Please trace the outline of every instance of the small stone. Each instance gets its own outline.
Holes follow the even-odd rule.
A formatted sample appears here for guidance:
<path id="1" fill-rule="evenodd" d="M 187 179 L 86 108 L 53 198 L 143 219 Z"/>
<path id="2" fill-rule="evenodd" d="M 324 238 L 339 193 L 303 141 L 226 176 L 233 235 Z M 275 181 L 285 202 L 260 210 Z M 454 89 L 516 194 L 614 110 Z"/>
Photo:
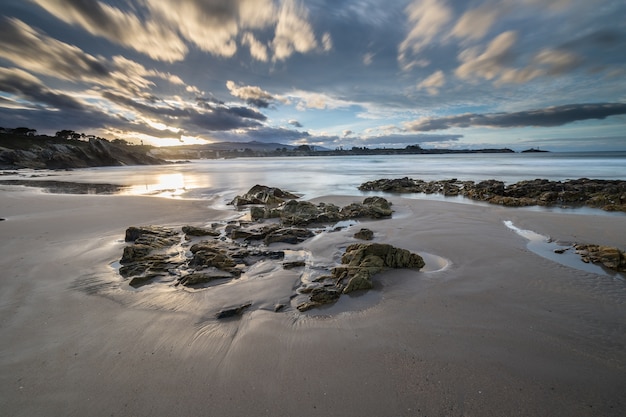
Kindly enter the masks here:
<path id="1" fill-rule="evenodd" d="M 209 229 L 199 227 L 191 226 L 183 226 L 182 229 L 183 233 L 184 233 L 189 236 L 211 236 L 215 237 L 220 235 L 220 233 L 216 231 Z"/>
<path id="2" fill-rule="evenodd" d="M 219 311 L 220 312 L 216 313 L 216 319 L 221 319 L 233 317 L 242 315 L 244 311 L 252 305 L 251 303 L 247 303 L 240 306 L 227 309 Z"/>
<path id="3" fill-rule="evenodd" d="M 297 261 L 284 262 L 282 265 L 284 269 L 291 269 L 300 267 L 304 267 L 306 265 L 305 261 L 299 260 Z"/>
<path id="4" fill-rule="evenodd" d="M 362 228 L 362 229 L 354 234 L 354 238 L 364 240 L 372 240 L 374 235 L 373 231 L 370 231 L 372 230 L 366 228 Z"/>

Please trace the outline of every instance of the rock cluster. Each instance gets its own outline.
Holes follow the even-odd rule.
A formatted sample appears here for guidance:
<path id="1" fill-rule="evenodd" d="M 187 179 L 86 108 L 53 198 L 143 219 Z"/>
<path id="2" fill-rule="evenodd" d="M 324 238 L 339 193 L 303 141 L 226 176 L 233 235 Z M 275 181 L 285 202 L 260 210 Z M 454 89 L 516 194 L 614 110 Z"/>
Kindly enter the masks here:
<path id="1" fill-rule="evenodd" d="M 405 177 L 398 179 L 383 179 L 366 182 L 360 185 L 359 189 L 363 191 L 381 191 L 397 193 L 422 193 L 431 194 L 436 193 L 448 196 L 456 196 L 461 195 L 465 197 L 494 204 L 517 207 L 530 205 L 576 207 L 585 206 L 600 208 L 609 211 L 626 211 L 626 181 L 616 180 L 597 180 L 584 178 L 566 181 L 552 181 L 544 179 L 538 179 L 518 182 L 513 184 L 505 185 L 502 181 L 492 180 L 481 181 L 477 183 L 473 181 L 461 181 L 454 179 L 427 182 L 422 180 Z"/>
<path id="2" fill-rule="evenodd" d="M 332 274 L 328 276 L 322 276 L 316 280 L 316 285 L 305 287 L 304 292 L 310 292 L 309 300 L 299 304 L 297 308 L 301 311 L 305 311 L 323 304 L 335 302 L 340 296 L 354 291 L 371 289 L 373 285 L 372 277 L 383 270 L 391 268 L 404 268 L 421 269 L 425 264 L 422 257 L 405 249 L 398 248 L 388 244 L 374 243 L 364 244 L 360 243 L 348 246 L 341 260 L 342 264 L 332 269 Z"/>
<path id="3" fill-rule="evenodd" d="M 600 264 L 609 269 L 621 272 L 626 272 L 626 253 L 615 247 L 592 244 L 575 244 L 574 247 L 577 253 L 580 255 L 583 262 L 589 263 Z"/>
<path id="4" fill-rule="evenodd" d="M 372 230 L 365 228 L 361 228 L 359 231 L 354 234 L 354 238 L 362 240 L 372 240 L 374 236 L 374 232 Z"/>
<path id="5" fill-rule="evenodd" d="M 340 207 L 333 204 L 325 203 L 314 204 L 306 201 L 297 201 L 292 199 L 277 206 L 273 204 L 267 204 L 263 206 L 254 206 L 250 208 L 250 213 L 252 220 L 257 220 L 277 218 L 285 225 L 298 226 L 304 226 L 313 224 L 332 223 L 350 219 L 365 218 L 372 218 L 377 219 L 391 216 L 393 212 L 391 208 L 391 203 L 382 197 L 368 197 L 361 203 L 352 203 L 344 207 Z M 234 201 L 240 201 L 237 196 Z"/>
<path id="6" fill-rule="evenodd" d="M 236 197 L 231 204 L 238 206 L 253 205 L 251 209 L 253 221 L 231 221 L 226 224 L 214 224 L 209 227 L 185 226 L 180 230 L 154 226 L 130 227 L 126 230 L 125 241 L 131 243 L 124 248 L 120 264 L 119 274 L 129 279 L 129 286 L 138 287 L 158 279 L 179 286 L 198 288 L 210 285 L 213 281 L 238 279 L 253 264 L 261 260 L 283 260 L 285 251 L 274 251 L 267 249 L 272 243 L 298 244 L 322 232 L 322 229 L 308 228 L 313 224 L 331 223 L 354 218 L 367 217 L 375 219 L 392 216 L 391 203 L 381 197 L 368 197 L 361 203 L 354 203 L 341 208 L 332 204 L 297 201 L 293 199 L 294 195 L 278 189 L 257 185 L 244 195 Z M 301 312 L 317 306 L 334 302 L 343 294 L 362 289 L 372 288 L 372 276 L 386 268 L 420 268 L 425 264 L 420 256 L 387 244 L 371 243 L 350 245 L 342 258 L 342 264 L 333 268 L 328 267 L 330 275 L 321 276 L 311 285 L 299 287 L 293 297 L 306 293 L 306 300 L 296 306 Z M 220 318 L 240 315 L 251 303 L 218 312 L 216 317 Z M 306 268 L 307 264 L 303 259 L 281 263 L 284 269 Z M 370 241 L 373 237 L 373 231 L 362 228 L 354 237 Z M 255 210 L 263 214 L 256 219 L 254 215 Z M 276 311 L 282 310 L 284 305 L 277 306 Z M 284 197 L 290 200 L 280 202 Z"/>
<path id="7" fill-rule="evenodd" d="M 285 202 L 285 201 L 300 198 L 294 194 L 293 194 L 275 187 L 270 187 L 256 184 L 248 192 L 243 195 L 235 197 L 229 204 L 239 207 L 247 205 L 257 204 L 273 206 L 276 206 Z"/>
<path id="8" fill-rule="evenodd" d="M 125 241 L 133 243 L 125 247 L 120 262 L 119 274 L 126 278 L 130 278 L 129 285 L 137 287 L 147 284 L 157 278 L 175 280 L 177 285 L 192 287 L 206 284 L 218 279 L 232 279 L 240 276 L 248 266 L 263 258 L 281 259 L 285 256 L 283 251 L 272 251 L 260 248 L 249 248 L 234 241 L 228 241 L 218 238 L 222 234 L 215 230 L 184 226 L 180 232 L 173 229 L 154 226 L 145 226 L 141 227 L 129 227 L 126 231 Z M 205 230 L 201 235 L 214 238 L 194 243 L 187 249 L 188 241 L 197 236 L 200 230 Z"/>

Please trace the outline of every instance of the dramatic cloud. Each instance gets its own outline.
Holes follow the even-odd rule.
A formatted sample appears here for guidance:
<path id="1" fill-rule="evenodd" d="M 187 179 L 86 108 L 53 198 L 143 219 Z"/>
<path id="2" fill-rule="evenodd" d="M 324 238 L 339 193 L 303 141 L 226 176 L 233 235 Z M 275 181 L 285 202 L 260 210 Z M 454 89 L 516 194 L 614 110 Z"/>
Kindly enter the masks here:
<path id="1" fill-rule="evenodd" d="M 465 12 L 457 22 L 452 31 L 452 35 L 459 38 L 467 38 L 471 40 L 480 40 L 487 34 L 495 22 L 500 13 L 500 9 L 492 4 L 488 4 Z"/>
<path id="2" fill-rule="evenodd" d="M 122 10 L 100 1 L 70 0 L 33 0 L 52 15 L 69 24 L 77 25 L 93 35 L 103 37 L 110 41 L 135 50 L 156 59 L 170 62 L 180 60 L 186 55 L 188 48 L 171 27 L 153 19 L 141 20 L 137 15 Z"/>
<path id="3" fill-rule="evenodd" d="M 432 144 L 439 142 L 456 142 L 464 136 L 462 135 L 445 135 L 423 134 L 392 134 L 388 135 L 382 135 L 378 136 L 362 137 L 357 141 L 367 146 L 373 146 L 380 147 L 382 146 L 400 148 L 410 145 L 423 144 L 427 143 Z"/>
<path id="4" fill-rule="evenodd" d="M 236 132 L 222 132 L 216 133 L 212 136 L 218 140 L 232 142 L 247 142 L 254 141 L 266 143 L 273 143 L 292 144 L 309 138 L 310 137 L 309 133 L 283 128 L 259 127 Z"/>
<path id="5" fill-rule="evenodd" d="M 226 85 L 231 94 L 236 97 L 246 101 L 249 104 L 259 108 L 265 108 L 269 107 L 270 103 L 275 100 L 275 97 L 266 91 L 257 86 L 238 86 L 235 82 L 228 80 Z"/>
<path id="6" fill-rule="evenodd" d="M 481 53 L 475 48 L 470 48 L 463 51 L 459 54 L 459 60 L 463 63 L 454 71 L 459 78 L 464 79 L 483 78 L 487 80 L 492 80 L 502 73 L 513 59 L 511 49 L 517 39 L 517 34 L 513 31 L 509 31 L 501 34 L 491 41 L 484 51 Z"/>
<path id="7" fill-rule="evenodd" d="M 257 60 L 265 62 L 268 61 L 268 47 L 261 42 L 256 39 L 253 33 L 249 32 L 245 32 L 242 37 L 242 43 L 244 46 L 248 46 L 251 56 Z"/>
<path id="8" fill-rule="evenodd" d="M 178 76 L 153 70 L 146 69 L 143 65 L 121 56 L 115 56 L 112 61 L 85 53 L 80 48 L 54 39 L 16 19 L 5 19 L 0 26 L 0 57 L 4 58 L 25 69 L 44 75 L 75 82 L 79 81 L 112 88 L 124 90 L 131 94 L 137 94 L 155 84 L 147 78 L 159 78 L 180 86 L 185 83 Z"/>
<path id="9" fill-rule="evenodd" d="M 48 12 L 66 23 L 79 26 L 93 35 L 105 38 L 112 42 L 137 51 L 157 60 L 171 62 L 183 60 L 189 51 L 186 41 L 203 51 L 220 57 L 233 57 L 237 52 L 240 44 L 248 47 L 252 57 L 261 61 L 268 61 L 268 49 L 272 49 L 272 61 L 283 61 L 295 53 L 306 53 L 318 50 L 329 50 L 332 46 L 331 35 L 325 32 L 319 40 L 308 20 L 308 10 L 297 0 L 283 0 L 278 3 L 273 0 L 136 0 L 130 2 L 131 10 L 124 10 L 101 1 L 69 0 L 33 0 Z M 262 35 L 273 28 L 274 36 L 263 44 L 253 32 L 258 30 Z"/>
<path id="10" fill-rule="evenodd" d="M 368 146 L 402 146 L 404 140 L 440 147 L 472 147 L 495 144 L 516 148 L 514 141 L 563 135 L 570 137 L 623 137 L 625 117 L 609 117 L 625 103 L 626 51 L 625 2 L 618 0 L 603 0 L 601 5 L 580 0 L 353 0 L 2 0 L 0 6 L 0 119 L 5 126 L 29 126 L 39 131 L 81 128 L 160 143 L 157 138 L 188 137 L 216 140 L 216 136 L 256 140 L 275 133 L 275 141 L 331 147 Z M 462 137 L 426 138 L 408 133 L 465 127 Z M 534 125 L 532 137 L 488 131 L 484 127 L 513 128 Z M 574 106 L 567 103 L 606 103 Z M 576 120 L 565 128 L 553 128 Z"/>
<path id="11" fill-rule="evenodd" d="M 110 69 L 100 59 L 85 53 L 78 48 L 49 37 L 40 32 L 35 30 L 23 22 L 17 19 L 4 19 L 0 22 L 0 56 L 24 68 L 43 74 L 51 74 L 66 80 L 83 79 L 96 79 L 108 76 Z"/>
<path id="12" fill-rule="evenodd" d="M 456 127 L 464 128 L 471 127 L 486 127 L 501 128 L 524 127 L 553 127 L 584 120 L 595 119 L 601 120 L 611 116 L 626 114 L 626 103 L 595 103 L 590 104 L 575 104 L 551 107 L 542 109 L 508 113 L 466 114 L 434 118 L 424 118 L 405 124 L 408 131 L 424 131 L 441 130 Z"/>
<path id="13" fill-rule="evenodd" d="M 434 95 L 438 94 L 439 90 L 445 83 L 445 76 L 442 70 L 438 70 L 419 83 L 418 82 L 417 89 L 425 89 L 430 95 Z"/>
<path id="14" fill-rule="evenodd" d="M 127 109 L 136 112 L 138 117 L 159 121 L 167 126 L 178 129 L 195 131 L 202 130 L 214 131 L 227 130 L 260 126 L 259 121 L 263 121 L 267 118 L 260 113 L 246 107 L 229 107 L 221 105 L 216 105 L 203 108 L 195 108 L 187 106 L 174 106 L 167 103 L 146 103 L 110 92 L 104 92 L 103 97 Z"/>
<path id="15" fill-rule="evenodd" d="M 285 0 L 282 5 L 276 27 L 274 39 L 272 41 L 272 47 L 274 51 L 274 60 L 284 60 L 290 56 L 293 52 L 305 53 L 317 48 L 318 44 L 311 25 L 307 20 L 308 14 L 305 8 L 292 0 Z"/>
<path id="16" fill-rule="evenodd" d="M 70 109 L 74 110 L 83 108 L 83 104 L 69 95 L 48 89 L 39 79 L 24 71 L 16 68 L 10 69 L 4 68 L 0 68 L 0 91 L 8 92 L 26 100 L 30 101 L 32 106 L 43 105 L 53 110 L 58 109 Z"/>
<path id="17" fill-rule="evenodd" d="M 414 0 L 406 8 L 407 17 L 411 28 L 406 37 L 399 46 L 399 51 L 398 60 L 404 69 L 409 69 L 415 65 L 423 66 L 428 64 L 428 60 L 421 58 L 411 58 L 417 55 L 439 35 L 443 26 L 450 22 L 453 16 L 453 12 L 444 2 L 437 0 Z"/>

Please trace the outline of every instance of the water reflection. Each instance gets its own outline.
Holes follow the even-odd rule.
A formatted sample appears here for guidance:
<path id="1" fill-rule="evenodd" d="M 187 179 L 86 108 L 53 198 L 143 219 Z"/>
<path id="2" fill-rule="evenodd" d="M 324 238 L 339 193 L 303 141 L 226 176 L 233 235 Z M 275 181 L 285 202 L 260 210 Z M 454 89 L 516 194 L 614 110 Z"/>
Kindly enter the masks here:
<path id="1" fill-rule="evenodd" d="M 151 175 L 131 176 L 129 179 L 132 185 L 125 189 L 123 194 L 138 195 L 150 195 L 173 198 L 180 197 L 188 191 L 184 174 L 180 173 L 159 174 Z"/>

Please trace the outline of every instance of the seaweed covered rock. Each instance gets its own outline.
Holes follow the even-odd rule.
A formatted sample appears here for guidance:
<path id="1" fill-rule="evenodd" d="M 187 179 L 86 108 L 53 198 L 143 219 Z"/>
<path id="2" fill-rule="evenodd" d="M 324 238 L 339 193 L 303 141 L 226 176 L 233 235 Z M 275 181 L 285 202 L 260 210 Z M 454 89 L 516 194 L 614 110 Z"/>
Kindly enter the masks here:
<path id="1" fill-rule="evenodd" d="M 422 257 L 405 249 L 397 248 L 389 244 L 375 243 L 365 244 L 359 243 L 348 246 L 342 258 L 342 265 L 334 268 L 332 272 L 333 276 L 340 282 L 346 279 L 347 283 L 343 289 L 343 293 L 349 293 L 356 290 L 372 288 L 372 276 L 388 268 L 413 268 L 418 269 L 424 267 L 424 261 Z"/>
<path id="2" fill-rule="evenodd" d="M 285 202 L 285 201 L 299 198 L 297 195 L 284 191 L 279 188 L 266 186 L 257 184 L 251 188 L 248 192 L 243 195 L 235 197 L 229 204 L 239 207 L 247 205 L 259 204 L 260 205 L 276 206 Z"/>
<path id="3" fill-rule="evenodd" d="M 476 200 L 488 202 L 494 204 L 516 207 L 533 205 L 574 207 L 585 206 L 600 208 L 609 211 L 626 211 L 626 181 L 620 180 L 604 180 L 583 178 L 565 181 L 552 181 L 545 179 L 526 180 L 507 185 L 497 180 L 487 180 L 476 183 L 472 181 L 459 181 L 455 179 L 426 182 L 422 180 L 405 177 L 398 179 L 383 179 L 367 182 L 360 185 L 359 189 L 363 191 L 381 191 L 399 193 L 438 193 L 449 196 L 459 195 Z"/>
<path id="4" fill-rule="evenodd" d="M 342 264 L 332 269 L 331 275 L 324 275 L 317 278 L 312 282 L 302 285 L 298 290 L 298 294 L 309 296 L 300 301 L 296 308 L 303 312 L 322 305 L 336 302 L 342 294 L 346 294 L 359 290 L 367 290 L 373 287 L 372 278 L 375 274 L 390 268 L 406 268 L 421 269 L 425 264 L 422 257 L 405 249 L 398 248 L 388 244 L 372 243 L 361 243 L 348 246 L 341 260 Z"/>
<path id="5" fill-rule="evenodd" d="M 362 240 L 372 240 L 375 233 L 371 230 L 366 228 L 361 228 L 359 231 L 354 234 L 354 238 Z"/>
<path id="6" fill-rule="evenodd" d="M 576 244 L 574 247 L 576 251 L 581 257 L 582 261 L 589 263 L 600 264 L 609 269 L 621 272 L 626 272 L 626 253 L 615 247 L 591 244 Z"/>
<path id="7" fill-rule="evenodd" d="M 182 232 L 189 237 L 190 236 L 198 237 L 203 236 L 213 236 L 215 237 L 221 234 L 217 231 L 201 227 L 191 226 L 187 225 L 182 227 Z"/>

